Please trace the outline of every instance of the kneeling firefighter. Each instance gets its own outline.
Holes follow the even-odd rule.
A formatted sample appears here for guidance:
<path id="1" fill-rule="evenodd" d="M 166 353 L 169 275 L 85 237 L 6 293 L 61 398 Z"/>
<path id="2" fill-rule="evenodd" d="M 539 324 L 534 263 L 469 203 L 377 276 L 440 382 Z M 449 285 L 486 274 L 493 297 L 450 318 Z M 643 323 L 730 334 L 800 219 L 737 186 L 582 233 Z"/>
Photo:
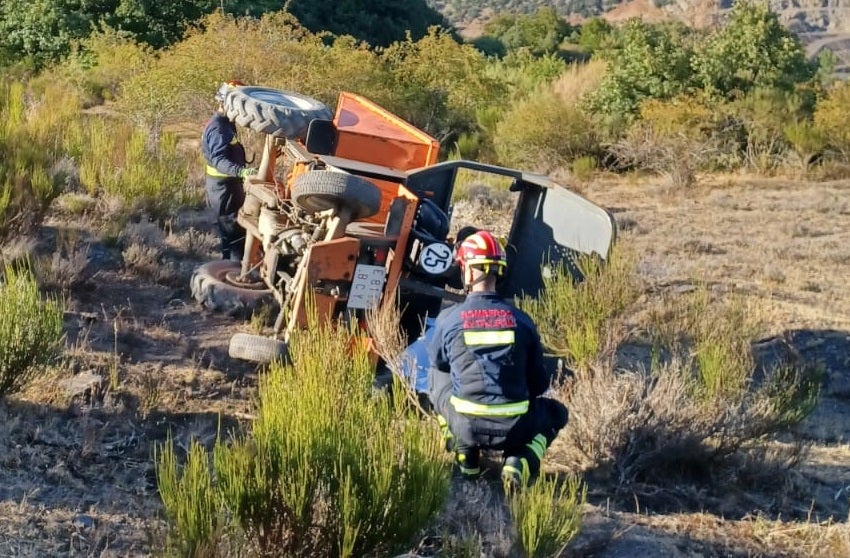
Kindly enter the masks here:
<path id="1" fill-rule="evenodd" d="M 507 266 L 505 251 L 497 239 L 488 231 L 478 231 L 464 239 L 456 251 L 456 260 L 460 266 L 467 295 L 465 301 L 442 311 L 437 318 L 429 351 L 429 397 L 438 415 L 449 450 L 455 450 L 455 461 L 464 477 L 473 478 L 480 474 L 479 451 L 483 449 L 503 451 L 502 477 L 508 487 L 523 486 L 539 475 L 541 461 L 547 448 L 567 423 L 568 411 L 561 402 L 542 396 L 550 387 L 551 375 L 544 367 L 542 346 L 536 326 L 527 314 L 497 294 L 495 285 Z"/>

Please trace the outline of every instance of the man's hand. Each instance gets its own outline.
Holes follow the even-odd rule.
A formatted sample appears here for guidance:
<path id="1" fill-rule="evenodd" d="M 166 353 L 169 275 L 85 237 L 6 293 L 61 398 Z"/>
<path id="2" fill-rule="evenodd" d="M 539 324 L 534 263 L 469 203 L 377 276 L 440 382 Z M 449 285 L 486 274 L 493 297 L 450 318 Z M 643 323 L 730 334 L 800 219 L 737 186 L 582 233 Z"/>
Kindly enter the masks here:
<path id="1" fill-rule="evenodd" d="M 249 176 L 256 175 L 258 171 L 258 169 L 251 167 L 246 167 L 239 171 L 239 177 L 243 179 L 248 177 Z"/>

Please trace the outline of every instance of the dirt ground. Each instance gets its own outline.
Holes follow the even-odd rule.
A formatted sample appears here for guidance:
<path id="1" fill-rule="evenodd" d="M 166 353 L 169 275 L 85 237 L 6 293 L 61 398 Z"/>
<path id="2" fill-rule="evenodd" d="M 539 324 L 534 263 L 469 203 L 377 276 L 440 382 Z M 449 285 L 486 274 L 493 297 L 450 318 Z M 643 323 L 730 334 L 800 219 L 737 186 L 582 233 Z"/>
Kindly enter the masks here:
<path id="1" fill-rule="evenodd" d="M 69 234 L 88 249 L 75 286 L 66 292 L 67 345 L 63 362 L 53 374 L 0 406 L 0 556 L 150 556 L 162 545 L 164 530 L 153 468 L 156 447 L 170 434 L 180 448 L 194 438 L 212 444 L 219 430 L 232 428 L 250 418 L 257 377 L 254 366 L 228 358 L 227 343 L 234 331 L 250 331 L 251 323 L 200 310 L 191 299 L 187 283 L 193 267 L 213 257 L 212 241 L 197 242 L 197 231 L 210 231 L 210 216 L 199 210 L 172 222 L 161 262 L 169 273 L 143 272 L 126 264 L 120 247 L 83 219 L 70 221 L 57 215 L 48 220 L 31 246 L 31 252 L 49 257 Z M 583 187 L 585 196 L 611 210 L 620 226 L 620 241 L 639 252 L 639 271 L 649 293 L 683 290 L 701 281 L 720 291 L 744 293 L 765 312 L 771 326 L 768 335 L 784 335 L 805 359 L 823 364 L 827 373 L 818 409 L 799 429 L 808 449 L 801 464 L 778 491 L 736 494 L 661 514 L 635 501 L 634 506 L 613 505 L 602 486 L 590 486 L 584 533 L 562 555 L 607 558 L 665 556 L 832 556 L 831 535 L 848 540 L 847 518 L 850 499 L 850 374 L 850 297 L 845 292 L 850 263 L 850 180 L 824 183 L 729 177 L 706 180 L 688 194 L 672 194 L 652 181 L 602 180 Z M 464 491 L 477 490 L 466 486 L 450 504 L 446 514 L 463 513 Z"/>

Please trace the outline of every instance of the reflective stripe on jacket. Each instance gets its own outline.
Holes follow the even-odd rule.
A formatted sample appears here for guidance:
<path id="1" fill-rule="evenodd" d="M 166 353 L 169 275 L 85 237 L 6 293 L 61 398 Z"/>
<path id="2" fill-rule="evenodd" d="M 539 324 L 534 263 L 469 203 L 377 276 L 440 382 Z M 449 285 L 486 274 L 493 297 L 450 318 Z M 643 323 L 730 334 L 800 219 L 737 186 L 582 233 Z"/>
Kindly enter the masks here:
<path id="1" fill-rule="evenodd" d="M 236 126 L 221 113 L 215 113 L 205 127 L 202 137 L 201 150 L 206 162 L 205 172 L 209 176 L 218 178 L 229 177 L 237 177 L 246 164 L 246 156 L 244 148 L 238 140 Z"/>
<path id="2" fill-rule="evenodd" d="M 451 403 L 457 412 L 473 416 L 506 417 L 521 415 L 527 412 L 530 399 L 540 396 L 549 386 L 551 379 L 544 367 L 542 347 L 536 328 L 528 315 L 494 293 L 470 293 L 465 301 L 441 312 L 436 321 L 433 338 L 429 348 L 429 355 L 433 373 L 446 373 L 451 375 L 452 392 Z"/>

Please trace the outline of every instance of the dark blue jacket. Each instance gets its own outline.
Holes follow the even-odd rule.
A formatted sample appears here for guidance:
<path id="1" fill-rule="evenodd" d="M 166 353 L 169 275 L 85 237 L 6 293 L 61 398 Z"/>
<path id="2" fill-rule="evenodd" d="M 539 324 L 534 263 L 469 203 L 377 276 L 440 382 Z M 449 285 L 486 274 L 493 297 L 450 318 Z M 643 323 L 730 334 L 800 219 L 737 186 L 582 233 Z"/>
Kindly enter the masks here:
<path id="1" fill-rule="evenodd" d="M 442 311 L 436 321 L 433 340 L 428 349 L 432 372 L 451 374 L 453 396 L 482 405 L 497 405 L 529 400 L 543 394 L 550 387 L 551 377 L 543 365 L 543 350 L 536 327 L 528 315 L 494 293 L 470 293 L 464 302 Z"/>
<path id="2" fill-rule="evenodd" d="M 240 171 L 246 167 L 246 156 L 244 148 L 238 141 L 236 126 L 223 114 L 217 112 L 210 119 L 203 132 L 201 146 L 201 151 L 208 165 L 223 175 L 238 177 Z"/>

